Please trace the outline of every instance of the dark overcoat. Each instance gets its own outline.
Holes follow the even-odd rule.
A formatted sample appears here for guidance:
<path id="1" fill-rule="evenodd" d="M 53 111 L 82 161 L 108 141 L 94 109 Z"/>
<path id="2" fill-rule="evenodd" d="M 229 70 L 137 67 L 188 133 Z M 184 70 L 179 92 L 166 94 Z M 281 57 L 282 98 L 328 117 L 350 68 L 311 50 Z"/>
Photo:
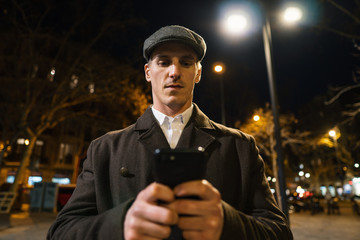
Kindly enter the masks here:
<path id="1" fill-rule="evenodd" d="M 48 233 L 48 239 L 107 239 L 123 239 L 123 226 L 125 215 L 138 193 L 153 181 L 151 170 L 152 166 L 151 161 L 155 148 L 170 147 L 150 108 L 135 123 L 123 130 L 111 132 L 95 140 L 90 144 L 82 171 L 78 178 L 76 188 L 70 200 L 60 212 Z M 192 148 L 203 147 L 209 154 L 206 178 L 221 193 L 224 212 L 224 225 L 221 239 L 257 239 L 261 240 L 270 239 L 292 239 L 292 235 L 284 215 L 277 206 L 264 174 L 264 163 L 255 144 L 254 138 L 238 130 L 229 128 L 213 122 L 195 105 L 191 119 L 185 127 L 176 148 Z"/>

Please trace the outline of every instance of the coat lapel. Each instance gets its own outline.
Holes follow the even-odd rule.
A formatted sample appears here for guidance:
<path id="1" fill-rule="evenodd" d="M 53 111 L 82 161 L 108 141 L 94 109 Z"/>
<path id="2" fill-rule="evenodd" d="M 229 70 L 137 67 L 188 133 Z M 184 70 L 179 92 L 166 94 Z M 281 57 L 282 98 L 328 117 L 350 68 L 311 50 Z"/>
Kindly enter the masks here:
<path id="1" fill-rule="evenodd" d="M 139 131 L 139 140 L 149 151 L 153 153 L 156 149 L 161 148 L 168 148 L 170 147 L 167 141 L 165 136 L 162 131 L 154 116 L 150 107 L 145 111 L 145 112 L 137 121 L 135 125 L 135 131 Z"/>
<path id="2" fill-rule="evenodd" d="M 183 131 L 178 143 L 177 148 L 195 148 L 202 147 L 205 149 L 216 139 L 210 134 L 206 131 L 214 131 L 214 128 L 209 118 L 203 113 L 202 113 L 195 103 L 194 108 L 191 118 L 186 126 Z"/>
<path id="3" fill-rule="evenodd" d="M 214 140 L 215 142 L 215 137 L 208 133 L 215 130 L 209 118 L 194 104 L 194 109 L 191 118 L 185 127 L 176 148 L 195 148 L 202 147 L 206 149 Z M 137 121 L 135 125 L 135 131 L 139 131 L 139 140 L 150 152 L 154 152 L 158 148 L 170 148 L 165 136 L 162 131 L 153 114 L 150 106 L 141 117 Z"/>

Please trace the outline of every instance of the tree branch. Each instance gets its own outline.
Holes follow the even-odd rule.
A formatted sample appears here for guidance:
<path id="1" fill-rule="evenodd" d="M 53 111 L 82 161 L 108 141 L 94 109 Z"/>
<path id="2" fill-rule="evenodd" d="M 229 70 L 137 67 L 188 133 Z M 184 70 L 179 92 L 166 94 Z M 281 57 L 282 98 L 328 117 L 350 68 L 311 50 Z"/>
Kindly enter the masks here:
<path id="1" fill-rule="evenodd" d="M 353 34 L 340 31 L 326 26 L 315 26 L 316 28 L 323 29 L 327 31 L 331 32 L 344 37 L 350 39 L 356 40 L 360 40 L 360 35 L 355 35 Z"/>
<path id="2" fill-rule="evenodd" d="M 334 6 L 345 14 L 351 18 L 357 23 L 359 24 L 360 22 L 360 18 L 357 16 L 353 14 L 345 8 L 340 5 L 334 1 L 332 0 L 328 0 L 326 1 L 330 3 L 330 4 Z"/>
<path id="3" fill-rule="evenodd" d="M 340 91 L 332 98 L 328 101 L 325 101 L 325 105 L 329 105 L 336 101 L 341 95 L 353 89 L 360 87 L 360 83 L 358 84 L 357 84 L 350 86 L 344 88 Z"/>

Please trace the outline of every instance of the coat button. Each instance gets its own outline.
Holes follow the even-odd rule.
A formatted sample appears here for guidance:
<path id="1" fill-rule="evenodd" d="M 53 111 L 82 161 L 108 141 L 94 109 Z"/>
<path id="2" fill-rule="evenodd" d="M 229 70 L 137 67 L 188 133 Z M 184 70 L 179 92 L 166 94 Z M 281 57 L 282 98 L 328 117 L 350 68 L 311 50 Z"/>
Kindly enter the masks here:
<path id="1" fill-rule="evenodd" d="M 128 169 L 129 168 L 123 167 L 121 167 L 120 170 L 120 175 L 124 177 L 129 178 L 134 177 L 134 174 L 131 174 Z"/>
<path id="2" fill-rule="evenodd" d="M 129 170 L 125 167 L 121 167 L 120 171 L 120 175 L 126 177 L 127 177 L 129 173 Z"/>

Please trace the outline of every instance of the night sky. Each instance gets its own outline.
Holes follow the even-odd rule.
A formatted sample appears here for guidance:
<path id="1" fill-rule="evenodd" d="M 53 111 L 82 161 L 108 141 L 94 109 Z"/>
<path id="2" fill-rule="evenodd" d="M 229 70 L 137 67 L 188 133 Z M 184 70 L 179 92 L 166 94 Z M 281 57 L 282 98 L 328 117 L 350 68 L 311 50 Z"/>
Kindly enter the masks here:
<path id="1" fill-rule="evenodd" d="M 212 72 L 212 64 L 216 61 L 221 61 L 225 63 L 227 69 L 223 77 L 225 88 L 225 105 L 228 125 L 232 126 L 237 119 L 243 120 L 251 114 L 254 108 L 262 107 L 269 101 L 269 91 L 261 31 L 262 14 L 257 6 L 253 5 L 253 11 L 257 12 L 256 21 L 249 34 L 231 40 L 221 32 L 220 24 L 222 16 L 222 9 L 226 8 L 225 1 L 186 1 L 177 2 L 159 1 L 136 1 L 136 13 L 147 21 L 137 37 L 144 39 L 159 28 L 166 25 L 177 24 L 185 26 L 197 32 L 204 37 L 207 44 L 208 50 L 203 62 L 203 74 L 201 82 L 196 86 L 194 100 L 207 115 L 216 121 L 220 122 L 220 104 L 219 77 Z M 303 0 L 307 12 L 302 23 L 298 27 L 288 28 L 281 25 L 272 18 L 272 29 L 275 75 L 281 113 L 291 112 L 297 114 L 298 110 L 316 96 L 321 94 L 325 94 L 329 86 L 338 86 L 353 83 L 352 73 L 355 69 L 356 62 L 353 55 L 356 51 L 351 40 L 314 27 L 322 21 L 333 20 L 342 16 L 340 12 L 328 6 L 326 9 L 320 5 L 316 5 L 314 0 L 309 1 Z M 280 1 L 272 1 L 279 6 L 279 10 L 283 6 Z M 352 1 L 348 0 L 340 3 Z M 274 3 L 273 8 L 277 7 Z"/>
<path id="2" fill-rule="evenodd" d="M 231 1 L 209 0 L 205 1 L 185 0 L 173 2 L 162 0 L 153 1 L 135 0 L 124 1 L 112 0 L 92 0 L 84 8 L 90 7 L 92 15 L 86 26 L 82 26 L 77 29 L 78 33 L 73 40 L 85 43 L 90 40 L 89 33 L 96 31 L 102 20 L 107 17 L 103 14 L 106 3 L 115 3 L 114 12 L 119 19 L 128 20 L 128 16 L 133 16 L 135 21 L 127 23 L 125 27 L 109 34 L 101 40 L 97 46 L 110 56 L 122 61 L 129 60 L 142 72 L 145 61 L 142 56 L 143 41 L 155 31 L 164 26 L 176 24 L 190 28 L 203 36 L 207 44 L 207 53 L 202 63 L 203 67 L 201 82 L 195 86 L 194 101 L 209 117 L 217 122 L 221 122 L 220 87 L 220 77 L 212 71 L 213 62 L 222 61 L 226 66 L 226 71 L 223 75 L 223 81 L 225 88 L 225 105 L 227 124 L 232 127 L 237 120 L 243 121 L 252 115 L 254 109 L 262 107 L 269 102 L 269 87 L 266 69 L 261 24 L 264 18 L 264 9 L 270 16 L 272 30 L 274 69 L 280 108 L 280 113 L 293 113 L 298 115 L 301 108 L 316 96 L 323 95 L 327 92 L 330 86 L 341 86 L 353 84 L 353 74 L 360 63 L 359 59 L 360 51 L 355 48 L 352 40 L 335 34 L 318 27 L 322 24 L 346 31 L 349 27 L 352 20 L 337 9 L 324 1 L 318 0 L 292 0 L 300 3 L 304 10 L 304 19 L 296 26 L 291 28 L 283 26 L 278 20 L 275 13 L 284 9 L 284 3 L 291 2 L 287 0 L 263 0 L 269 5 L 261 8 L 257 0 L 247 1 L 243 0 Z M 225 35 L 221 24 L 226 9 L 233 9 L 240 4 L 247 9 L 252 18 L 248 20 L 251 27 L 247 34 L 233 39 Z M 64 3 L 53 0 L 57 7 L 44 22 L 50 30 L 55 26 L 61 36 L 73 19 L 74 11 L 68 8 L 72 0 L 64 0 Z M 336 0 L 351 11 L 355 7 L 353 0 Z M 30 3 L 35 10 L 42 11 L 35 3 Z M 360 45 L 359 41 L 355 44 Z"/>

